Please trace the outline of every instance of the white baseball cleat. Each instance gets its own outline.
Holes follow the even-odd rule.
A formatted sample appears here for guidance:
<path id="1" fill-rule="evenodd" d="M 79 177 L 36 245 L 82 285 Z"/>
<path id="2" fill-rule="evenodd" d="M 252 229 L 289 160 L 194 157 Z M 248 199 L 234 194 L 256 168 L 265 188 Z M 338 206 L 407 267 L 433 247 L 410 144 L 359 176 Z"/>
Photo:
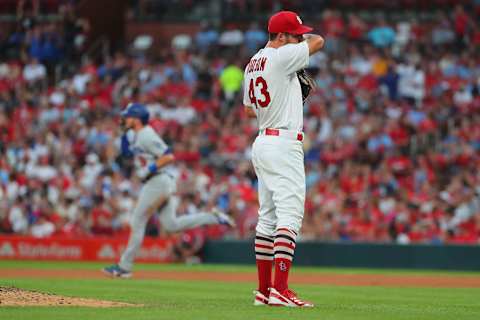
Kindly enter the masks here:
<path id="1" fill-rule="evenodd" d="M 234 220 L 230 216 L 216 208 L 214 208 L 212 213 L 217 219 L 219 224 L 226 225 L 233 228 L 236 227 L 236 224 Z"/>
<path id="2" fill-rule="evenodd" d="M 297 297 L 297 294 L 293 290 L 287 289 L 279 293 L 275 288 L 271 288 L 269 298 L 268 304 L 271 306 L 275 306 L 298 307 L 314 307 L 313 303 L 307 302 L 308 301 L 303 301 Z"/>
<path id="3" fill-rule="evenodd" d="M 267 306 L 269 301 L 268 297 L 267 297 L 259 291 L 255 290 L 253 292 L 255 296 L 254 302 L 253 305 L 256 306 Z"/>

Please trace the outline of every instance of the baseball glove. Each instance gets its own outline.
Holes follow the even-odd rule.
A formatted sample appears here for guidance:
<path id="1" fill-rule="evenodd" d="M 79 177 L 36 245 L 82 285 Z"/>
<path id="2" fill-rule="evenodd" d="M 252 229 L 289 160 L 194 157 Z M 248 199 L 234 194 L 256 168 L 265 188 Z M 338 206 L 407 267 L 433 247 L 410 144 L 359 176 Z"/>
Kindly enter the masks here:
<path id="1" fill-rule="evenodd" d="M 316 86 L 315 81 L 304 69 L 301 70 L 297 71 L 297 76 L 299 80 L 301 87 L 302 92 L 303 102 L 305 102 L 310 93 Z"/>

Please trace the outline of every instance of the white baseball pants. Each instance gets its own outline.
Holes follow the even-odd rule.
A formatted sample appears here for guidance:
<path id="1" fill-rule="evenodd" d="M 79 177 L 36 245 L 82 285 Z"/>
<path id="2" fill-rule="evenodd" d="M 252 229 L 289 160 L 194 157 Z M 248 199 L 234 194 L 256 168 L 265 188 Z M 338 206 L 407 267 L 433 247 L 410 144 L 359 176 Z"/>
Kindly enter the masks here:
<path id="1" fill-rule="evenodd" d="M 305 179 L 304 156 L 302 142 L 292 139 L 280 136 L 273 136 L 259 135 L 254 142 L 252 150 L 252 160 L 259 184 L 258 188 L 259 198 L 259 216 L 256 231 L 261 234 L 267 235 L 273 237 L 276 229 L 281 228 L 286 228 L 297 233 L 301 227 L 304 214 L 305 192 Z"/>

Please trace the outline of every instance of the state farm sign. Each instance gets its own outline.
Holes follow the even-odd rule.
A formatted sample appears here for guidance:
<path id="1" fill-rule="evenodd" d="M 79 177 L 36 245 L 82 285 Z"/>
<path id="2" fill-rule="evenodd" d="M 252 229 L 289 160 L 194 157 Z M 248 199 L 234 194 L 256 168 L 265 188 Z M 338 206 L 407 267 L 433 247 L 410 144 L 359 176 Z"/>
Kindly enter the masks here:
<path id="1" fill-rule="evenodd" d="M 101 237 L 83 238 L 71 238 L 53 237 L 40 239 L 36 238 L 17 236 L 8 236 L 4 235 L 0 237 L 0 259 L 17 259 L 40 260 L 70 260 L 107 261 L 118 260 L 126 245 L 128 239 L 118 238 L 105 238 Z M 172 262 L 172 250 L 174 243 L 173 239 L 167 238 L 149 238 L 144 241 L 137 258 L 137 262 Z"/>

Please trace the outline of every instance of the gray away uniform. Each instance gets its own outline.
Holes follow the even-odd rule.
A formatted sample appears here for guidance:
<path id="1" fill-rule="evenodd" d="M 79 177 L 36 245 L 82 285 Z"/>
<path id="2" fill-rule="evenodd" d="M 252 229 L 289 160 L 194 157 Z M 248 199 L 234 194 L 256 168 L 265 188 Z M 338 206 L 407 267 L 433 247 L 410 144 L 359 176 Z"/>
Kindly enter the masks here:
<path id="1" fill-rule="evenodd" d="M 134 259 L 141 246 L 145 233 L 146 225 L 151 215 L 156 212 L 161 204 L 162 199 L 167 199 L 167 203 L 163 205 L 160 212 L 160 220 L 164 229 L 170 232 L 174 232 L 195 227 L 202 225 L 217 224 L 218 220 L 215 215 L 207 213 L 201 213 L 176 217 L 176 212 L 180 199 L 174 195 L 176 191 L 176 179 L 174 175 L 167 166 L 159 170 L 158 174 L 148 179 L 141 188 L 136 206 L 130 218 L 131 232 L 128 245 L 121 258 L 119 265 L 122 269 L 130 271 L 132 268 Z M 144 179 L 148 174 L 148 165 L 152 163 L 168 152 L 168 146 L 151 127 L 147 125 L 135 134 L 129 131 L 130 150 L 134 155 L 136 173 L 139 178 Z"/>

